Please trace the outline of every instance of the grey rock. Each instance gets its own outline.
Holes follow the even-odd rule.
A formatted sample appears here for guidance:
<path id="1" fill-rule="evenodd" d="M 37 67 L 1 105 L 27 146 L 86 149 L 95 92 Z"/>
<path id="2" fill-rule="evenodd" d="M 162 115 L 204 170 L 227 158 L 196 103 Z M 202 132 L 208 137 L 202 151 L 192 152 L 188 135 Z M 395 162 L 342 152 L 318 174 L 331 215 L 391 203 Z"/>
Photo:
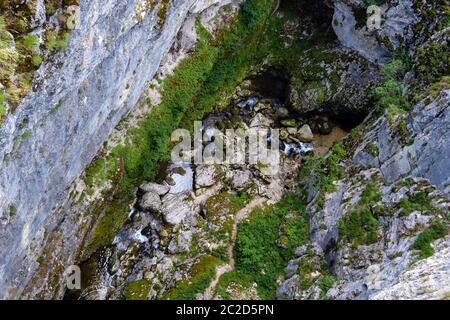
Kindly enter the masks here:
<path id="1" fill-rule="evenodd" d="M 196 176 L 195 177 L 196 189 L 198 189 L 213 186 L 216 182 L 216 175 L 217 177 L 216 169 L 214 165 L 200 165 L 196 167 L 195 172 Z"/>
<path id="2" fill-rule="evenodd" d="M 333 28 L 338 38 L 343 45 L 356 51 L 371 62 L 376 63 L 383 64 L 390 61 L 390 56 L 386 47 L 380 44 L 372 34 L 365 27 L 358 29 L 356 27 L 356 19 L 352 7 L 341 1 L 335 1 L 335 12 L 333 18 Z"/>
<path id="3" fill-rule="evenodd" d="M 283 282 L 277 289 L 276 294 L 277 299 L 280 300 L 292 300 L 301 292 L 300 281 L 300 276 L 297 274 Z"/>
<path id="4" fill-rule="evenodd" d="M 314 136 L 309 125 L 303 125 L 298 131 L 296 136 L 301 142 L 308 143 L 312 142 L 314 138 Z"/>
<path id="5" fill-rule="evenodd" d="M 162 204 L 160 197 L 157 193 L 152 192 L 148 192 L 143 195 L 143 196 L 139 203 L 140 207 L 144 210 L 146 211 L 159 212 L 161 208 Z"/>
<path id="6" fill-rule="evenodd" d="M 168 247 L 168 249 L 171 254 L 175 254 L 185 252 L 187 252 L 190 248 L 191 243 L 193 234 L 191 230 L 187 230 L 185 231 L 181 231 L 176 238 L 172 239 Z"/>
<path id="7" fill-rule="evenodd" d="M 293 277 L 296 273 L 298 269 L 299 265 L 299 263 L 300 259 L 290 260 L 287 266 L 284 271 L 287 278 L 289 278 Z"/>
<path id="8" fill-rule="evenodd" d="M 32 297 L 36 294 L 48 297 L 61 296 L 65 290 L 63 285 L 50 288 L 46 276 L 73 264 L 77 249 L 88 231 L 92 217 L 79 215 L 85 210 L 70 202 L 67 188 L 93 159 L 106 139 L 119 122 L 136 104 L 174 42 L 184 23 L 209 7 L 217 7 L 237 1 L 172 0 L 163 25 L 159 26 L 159 20 L 155 10 L 146 12 L 138 20 L 135 12 L 138 0 L 80 0 L 77 27 L 72 31 L 67 50 L 56 53 L 51 62 L 43 64 L 37 71 L 33 89 L 13 114 L 9 115 L 0 127 L 0 215 L 5 216 L 13 203 L 18 209 L 13 223 L 1 227 L 0 234 L 0 271 L 0 298 L 17 298 L 23 294 Z M 46 274 L 34 272 L 40 267 L 36 260 L 49 239 L 60 243 L 46 262 L 48 269 Z M 26 139 L 19 140 L 25 132 L 31 132 Z M 35 287 L 24 290 L 31 280 Z M 41 24 L 42 13 L 36 20 Z M 191 50 L 185 47 L 177 50 Z"/>
<path id="9" fill-rule="evenodd" d="M 233 172 L 232 181 L 232 187 L 237 190 L 241 190 L 249 183 L 251 176 L 251 172 L 248 170 L 239 170 Z"/>
<path id="10" fill-rule="evenodd" d="M 165 222 L 171 225 L 178 225 L 183 222 L 187 218 L 195 214 L 194 206 L 191 200 L 189 200 L 188 196 L 179 194 L 169 194 L 164 196 L 162 200 L 162 211 L 163 217 Z"/>
<path id="11" fill-rule="evenodd" d="M 272 124 L 272 120 L 268 118 L 261 113 L 259 113 L 251 120 L 250 125 L 251 128 L 267 128 L 271 126 Z"/>
<path id="12" fill-rule="evenodd" d="M 150 182 L 145 182 L 147 183 L 143 183 L 140 187 L 141 190 L 145 192 L 152 192 L 158 194 L 159 196 L 163 196 L 167 194 L 168 193 L 170 189 L 168 186 L 164 185 L 162 185 Z"/>

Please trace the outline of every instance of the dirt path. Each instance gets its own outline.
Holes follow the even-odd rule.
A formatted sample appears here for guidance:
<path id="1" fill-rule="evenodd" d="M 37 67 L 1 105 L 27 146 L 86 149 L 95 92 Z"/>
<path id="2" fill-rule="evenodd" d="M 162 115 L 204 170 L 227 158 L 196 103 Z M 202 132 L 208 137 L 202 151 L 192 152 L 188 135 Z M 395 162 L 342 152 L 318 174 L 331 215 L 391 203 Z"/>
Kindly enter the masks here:
<path id="1" fill-rule="evenodd" d="M 234 222 L 232 228 L 231 240 L 230 245 L 227 250 L 228 263 L 223 265 L 218 266 L 216 269 L 216 274 L 214 278 L 211 282 L 209 286 L 205 291 L 202 296 L 202 300 L 209 300 L 213 298 L 214 292 L 217 285 L 222 275 L 235 269 L 235 265 L 234 250 L 236 242 L 237 235 L 237 231 L 239 223 L 246 219 L 249 215 L 254 209 L 263 205 L 268 201 L 266 198 L 256 197 L 247 206 L 236 213 Z"/>

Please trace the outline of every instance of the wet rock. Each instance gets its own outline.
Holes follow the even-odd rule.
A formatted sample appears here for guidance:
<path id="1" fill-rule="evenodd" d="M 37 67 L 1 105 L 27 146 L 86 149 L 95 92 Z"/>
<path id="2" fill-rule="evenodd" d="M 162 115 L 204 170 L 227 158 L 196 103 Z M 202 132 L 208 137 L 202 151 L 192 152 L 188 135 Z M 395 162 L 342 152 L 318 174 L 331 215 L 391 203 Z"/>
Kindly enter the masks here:
<path id="1" fill-rule="evenodd" d="M 139 188 L 141 188 L 139 189 L 145 192 L 150 192 L 158 194 L 159 196 L 163 196 L 168 193 L 170 189 L 168 186 L 164 185 L 162 185 L 150 182 L 145 182 L 147 183 L 143 183 Z"/>
<path id="2" fill-rule="evenodd" d="M 251 176 L 251 172 L 248 170 L 239 170 L 233 172 L 232 183 L 232 187 L 237 190 L 241 190 L 250 182 Z"/>
<path id="3" fill-rule="evenodd" d="M 268 128 L 272 125 L 273 121 L 262 114 L 263 113 L 259 113 L 251 120 L 250 125 L 251 128 Z"/>
<path id="4" fill-rule="evenodd" d="M 145 211 L 158 212 L 160 211 L 162 203 L 160 197 L 157 193 L 153 192 L 148 192 L 144 194 L 142 198 L 139 202 L 140 207 Z"/>
<path id="5" fill-rule="evenodd" d="M 167 176 L 165 179 L 165 181 L 168 185 L 173 187 L 174 185 L 175 187 L 176 183 L 173 177 L 171 176 Z"/>
<path id="6" fill-rule="evenodd" d="M 297 128 L 293 127 L 288 127 L 287 130 L 290 136 L 294 136 L 296 135 L 298 131 Z"/>
<path id="7" fill-rule="evenodd" d="M 196 177 L 195 181 L 196 185 L 196 189 L 200 189 L 202 188 L 209 187 L 215 184 L 217 175 L 216 168 L 214 165 L 200 165 L 195 168 Z"/>
<path id="8" fill-rule="evenodd" d="M 195 214 L 194 206 L 192 200 L 190 200 L 189 196 L 180 194 L 168 194 L 162 198 L 162 207 L 161 211 L 165 222 L 171 225 L 178 225 L 183 222 L 186 218 Z"/>
<path id="9" fill-rule="evenodd" d="M 280 129 L 279 135 L 280 139 L 284 141 L 288 139 L 289 137 L 289 133 L 287 129 L 285 128 L 281 128 L 283 129 Z"/>
<path id="10" fill-rule="evenodd" d="M 296 137 L 297 138 L 302 142 L 307 143 L 309 143 L 313 141 L 314 136 L 309 125 L 303 125 L 298 131 Z"/>
<path id="11" fill-rule="evenodd" d="M 331 133 L 332 129 L 332 128 L 329 122 L 325 121 L 318 123 L 317 127 L 319 132 L 323 135 L 327 135 Z"/>

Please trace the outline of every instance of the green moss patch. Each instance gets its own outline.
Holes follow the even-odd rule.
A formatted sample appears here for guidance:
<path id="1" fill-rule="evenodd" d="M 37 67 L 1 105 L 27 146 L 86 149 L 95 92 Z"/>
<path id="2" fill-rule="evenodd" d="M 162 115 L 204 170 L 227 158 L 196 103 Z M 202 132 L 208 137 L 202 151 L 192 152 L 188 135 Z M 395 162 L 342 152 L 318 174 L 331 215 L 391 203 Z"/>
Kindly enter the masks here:
<path id="1" fill-rule="evenodd" d="M 434 250 L 430 243 L 447 235 L 448 235 L 449 229 L 443 222 L 439 221 L 434 221 L 428 229 L 419 234 L 415 241 L 413 245 L 413 249 L 416 249 L 420 251 L 419 257 L 422 259 L 430 257 L 434 254 Z"/>
<path id="2" fill-rule="evenodd" d="M 304 216 L 305 204 L 303 200 L 292 194 L 288 194 L 278 204 L 262 209 L 257 209 L 250 215 L 249 219 L 239 225 L 235 249 L 236 269 L 236 277 L 246 279 L 247 283 L 257 283 L 260 297 L 264 299 L 270 299 L 275 297 L 276 283 L 279 276 L 283 274 L 284 268 L 289 260 L 293 257 L 295 248 L 302 243 L 307 241 L 307 222 Z M 280 237 L 284 237 L 283 243 L 280 243 Z"/>
<path id="3" fill-rule="evenodd" d="M 344 215 L 344 216 L 338 223 L 340 236 L 343 241 L 351 243 L 353 247 L 357 247 L 363 244 L 370 244 L 375 243 L 378 239 L 378 234 L 379 224 L 377 219 L 373 215 L 372 211 L 375 204 L 381 200 L 381 196 L 375 184 L 369 183 L 362 193 L 361 198 L 357 206 Z"/>
<path id="4" fill-rule="evenodd" d="M 400 213 L 401 216 L 407 216 L 413 212 L 418 211 L 429 214 L 435 214 L 443 212 L 440 208 L 435 207 L 432 203 L 431 199 L 426 191 L 420 191 L 416 193 L 400 200 L 399 205 L 402 209 Z"/>
<path id="5" fill-rule="evenodd" d="M 216 273 L 216 267 L 221 264 L 220 260 L 213 256 L 201 256 L 198 261 L 191 269 L 191 276 L 189 280 L 180 281 L 165 295 L 164 299 L 175 300 L 194 300 L 197 294 L 201 293 L 206 290 L 214 277 Z"/>
<path id="6" fill-rule="evenodd" d="M 135 281 L 131 282 L 128 282 L 125 286 L 123 293 L 125 299 L 128 300 L 146 300 L 148 299 L 148 295 L 151 288 L 151 283 L 147 280 L 144 279 Z"/>

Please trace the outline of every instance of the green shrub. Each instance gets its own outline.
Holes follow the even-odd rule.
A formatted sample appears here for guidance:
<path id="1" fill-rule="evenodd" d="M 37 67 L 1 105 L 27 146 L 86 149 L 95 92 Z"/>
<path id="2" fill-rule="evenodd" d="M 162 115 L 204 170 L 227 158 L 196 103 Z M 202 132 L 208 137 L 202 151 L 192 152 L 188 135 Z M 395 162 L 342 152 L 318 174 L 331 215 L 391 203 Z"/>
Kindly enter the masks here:
<path id="1" fill-rule="evenodd" d="M 378 231 L 379 223 L 372 213 L 372 207 L 381 200 L 381 195 L 374 184 L 370 183 L 366 187 L 361 196 L 359 203 L 338 222 L 339 232 L 342 240 L 352 243 L 353 248 L 363 244 L 370 244 L 375 243 L 378 239 Z"/>
<path id="2" fill-rule="evenodd" d="M 380 113 L 387 109 L 392 115 L 402 113 L 410 108 L 410 104 L 406 96 L 406 89 L 402 81 L 402 78 L 406 70 L 405 64 L 400 60 L 395 60 L 383 66 L 381 72 L 384 77 L 384 81 L 381 85 L 374 88 L 374 94 L 378 101 L 378 108 Z"/>
<path id="3" fill-rule="evenodd" d="M 269 6 L 260 6 L 260 0 L 247 0 L 241 5 L 242 18 L 245 24 L 250 27 L 254 27 L 259 24 L 263 23 L 266 18 L 267 20 Z"/>
<path id="4" fill-rule="evenodd" d="M 448 228 L 445 224 L 440 221 L 434 221 L 428 229 L 419 234 L 414 243 L 413 246 L 414 249 L 420 250 L 420 255 L 418 256 L 422 259 L 430 257 L 434 254 L 434 250 L 430 243 L 445 236 L 448 234 Z"/>
<path id="5" fill-rule="evenodd" d="M 323 299 L 324 299 L 327 292 L 332 288 L 334 284 L 337 280 L 336 277 L 326 274 L 328 275 L 324 275 L 320 280 L 319 286 L 321 290 L 320 296 L 322 300 Z"/>
<path id="6" fill-rule="evenodd" d="M 214 256 L 203 256 L 199 258 L 199 260 L 191 269 L 191 276 L 189 280 L 185 280 L 177 283 L 174 286 L 165 296 L 166 299 L 173 300 L 194 300 L 197 294 L 202 293 L 209 285 L 214 277 L 216 273 L 216 267 L 222 262 Z"/>
<path id="7" fill-rule="evenodd" d="M 62 51 L 66 50 L 70 39 L 70 33 L 68 32 L 59 33 L 53 30 L 49 30 L 46 36 L 46 39 L 45 48 L 50 51 Z"/>
<path id="8" fill-rule="evenodd" d="M 401 216 L 407 216 L 414 211 L 419 211 L 424 212 L 429 214 L 442 212 L 442 210 L 436 207 L 432 204 L 431 199 L 428 195 L 428 193 L 424 191 L 420 191 L 408 197 L 404 198 L 400 200 L 399 204 L 402 209 L 400 213 Z"/>
<path id="9" fill-rule="evenodd" d="M 450 68 L 450 55 L 448 45 L 433 42 L 417 50 L 417 54 L 419 63 L 416 68 L 418 75 L 420 79 L 428 84 L 431 84 L 439 80 L 443 76 L 448 76 Z"/>
<path id="10" fill-rule="evenodd" d="M 307 241 L 307 221 L 303 215 L 305 208 L 305 203 L 296 196 L 292 194 L 288 194 L 279 203 L 264 209 L 257 209 L 250 215 L 249 219 L 238 226 L 238 231 L 235 249 L 236 267 L 237 274 L 251 283 L 256 282 L 258 286 L 258 291 L 261 298 L 268 299 L 275 297 L 276 283 L 278 278 L 282 273 L 287 263 L 293 256 L 295 248 L 302 243 Z M 282 248 L 280 247 L 280 231 L 283 235 L 284 240 Z"/>

